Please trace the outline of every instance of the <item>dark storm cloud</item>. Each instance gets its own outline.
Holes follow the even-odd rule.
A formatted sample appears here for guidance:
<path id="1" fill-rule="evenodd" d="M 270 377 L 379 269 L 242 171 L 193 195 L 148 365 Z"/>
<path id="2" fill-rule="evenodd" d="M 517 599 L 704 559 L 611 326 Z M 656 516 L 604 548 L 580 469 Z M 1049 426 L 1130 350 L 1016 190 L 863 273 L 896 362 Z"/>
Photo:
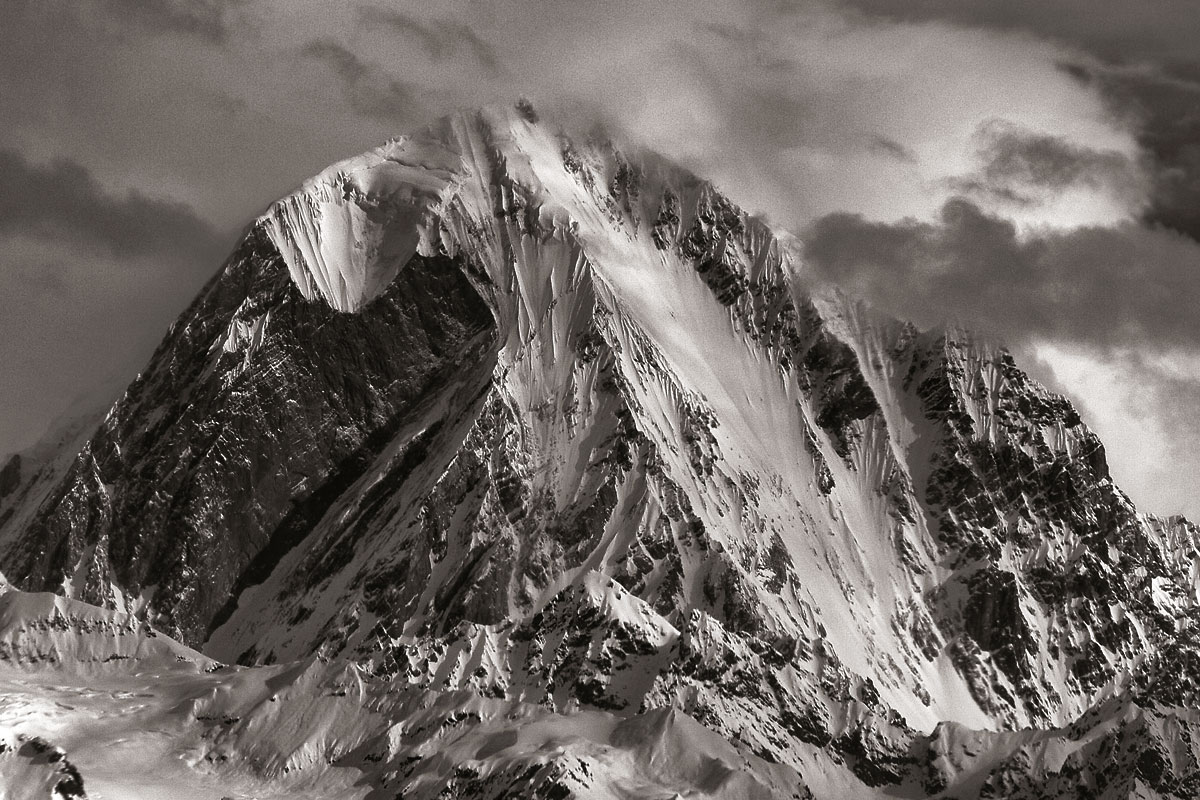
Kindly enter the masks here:
<path id="1" fill-rule="evenodd" d="M 1128 224 L 1112 227 L 1086 227 L 1022 238 L 1012 222 L 987 214 L 966 199 L 947 201 L 936 224 L 909 220 L 891 224 L 868 221 L 858 214 L 836 213 L 819 219 L 806 234 L 805 254 L 817 277 L 831 281 L 894 313 L 931 326 L 953 316 L 973 328 L 993 331 L 1014 342 L 1053 340 L 1103 350 L 1132 347 L 1151 352 L 1200 349 L 1200 246 L 1176 232 Z"/>
<path id="2" fill-rule="evenodd" d="M 70 282 L 70 267 L 60 260 L 45 260 L 34 263 L 23 261 L 6 263 L 6 276 L 0 282 L 0 286 L 8 289 L 22 292 L 28 298 L 39 298 L 50 297 L 57 301 L 65 300 L 72 294 L 73 288 Z"/>
<path id="3" fill-rule="evenodd" d="M 1132 166 L 1126 156 L 1116 151 L 1100 151 L 1077 145 L 1060 136 L 1033 133 L 1003 122 L 995 122 L 984 125 L 980 132 L 983 143 L 981 153 L 986 163 L 981 175 L 988 181 L 999 182 L 1017 181 L 1053 189 L 1062 189 L 1081 184 L 1095 186 L 1114 176 L 1132 178 Z"/>
<path id="4" fill-rule="evenodd" d="M 100 0 L 101 7 L 124 23 L 134 23 L 153 31 L 177 33 L 194 36 L 216 43 L 223 42 L 230 33 L 227 11 L 237 3 L 226 0 Z"/>
<path id="5" fill-rule="evenodd" d="M 1153 185 L 1146 220 L 1169 226 L 1200 241 L 1200 6 L 1193 0 L 1157 0 L 1151 3 L 1131 3 L 1124 0 L 1014 0 L 1000 4 L 989 0 L 918 0 L 899 4 L 888 0 L 841 0 L 842 5 L 873 17 L 910 22 L 941 21 L 963 26 L 1026 32 L 1053 39 L 1083 51 L 1098 61 L 1098 66 L 1065 60 L 1062 69 L 1085 84 L 1099 86 L 1120 116 L 1134 115 L 1140 122 L 1139 143 L 1152 158 Z"/>
<path id="6" fill-rule="evenodd" d="M 347 100 L 352 109 L 361 116 L 391 122 L 401 119 L 410 119 L 422 113 L 421 105 L 416 97 L 416 89 L 413 85 L 390 77 L 377 67 L 368 63 L 339 43 L 330 39 L 318 39 L 310 42 L 301 50 L 302 55 L 324 63 L 339 77 L 345 88 Z"/>
<path id="7" fill-rule="evenodd" d="M 1147 220 L 1172 227 L 1200 240 L 1200 77 L 1190 76 L 1193 71 L 1200 73 L 1200 60 L 1189 67 L 1177 64 L 1160 70 L 1132 70 L 1097 68 L 1093 78 L 1111 100 L 1115 110 L 1133 114 L 1141 120 L 1138 142 L 1153 158 L 1151 203 L 1146 213 Z M 1195 12 L 1200 16 L 1200 6 Z"/>
<path id="8" fill-rule="evenodd" d="M 480 65 L 490 70 L 499 69 L 499 63 L 494 48 L 465 23 L 443 20 L 433 20 L 423 21 L 395 10 L 369 6 L 360 10 L 360 20 L 364 25 L 385 27 L 409 40 L 415 41 L 435 60 L 443 60 L 457 55 L 464 50 L 470 52 Z"/>
<path id="9" fill-rule="evenodd" d="M 1067 189 L 1078 187 L 1105 189 L 1134 203 L 1145 188 L 1140 166 L 1120 152 L 1089 148 L 1072 142 L 1061 136 L 1036 133 L 1002 121 L 994 120 L 981 125 L 976 137 L 979 142 L 978 157 L 982 165 L 979 171 L 953 182 L 955 189 L 967 194 L 978 195 L 1026 206 L 1035 205 Z"/>
<path id="10" fill-rule="evenodd" d="M 56 242 L 98 249 L 117 258 L 164 258 L 174 263 L 198 261 L 211 264 L 225 243 L 209 224 L 197 217 L 189 207 L 179 203 L 151 198 L 132 191 L 122 197 L 114 196 L 103 189 L 86 168 L 70 160 L 61 159 L 45 165 L 30 163 L 20 152 L 4 148 L 0 152 L 0 236 L 20 235 Z"/>
<path id="11" fill-rule="evenodd" d="M 1196 59 L 1196 42 L 1200 39 L 1200 17 L 1194 0 L 1157 0 L 1145 3 L 1132 3 L 1127 0 L 1009 0 L 999 3 L 994 0 L 910 0 L 900 3 L 893 0 L 839 0 L 841 5 L 875 17 L 904 22 L 944 21 L 959 25 L 1009 31 L 1026 31 L 1083 48 L 1105 60 L 1115 62 L 1144 59 Z"/>

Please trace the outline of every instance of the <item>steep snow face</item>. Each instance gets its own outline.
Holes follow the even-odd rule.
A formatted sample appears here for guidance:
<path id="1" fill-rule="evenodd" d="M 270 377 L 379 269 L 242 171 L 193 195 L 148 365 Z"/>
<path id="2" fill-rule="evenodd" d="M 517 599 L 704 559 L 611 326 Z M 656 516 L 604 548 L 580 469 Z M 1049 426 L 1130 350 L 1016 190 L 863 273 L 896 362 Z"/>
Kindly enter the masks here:
<path id="1" fill-rule="evenodd" d="M 336 164 L 308 181 L 299 191 L 275 203 L 260 220 L 283 258 L 292 277 L 308 300 L 319 296 L 339 311 L 355 311 L 382 293 L 418 250 L 432 255 L 433 243 L 428 240 L 429 225 L 434 221 L 462 170 L 462 156 L 446 147 L 438 131 L 430 131 L 419 137 L 398 139 L 361 156 Z"/>
<path id="2" fill-rule="evenodd" d="M 396 688 L 468 695 L 561 713 L 583 708 L 626 717 L 655 709 L 678 709 L 733 743 L 790 769 L 820 796 L 844 796 L 846 785 L 914 789 L 930 733 L 946 720 L 973 729 L 1064 726 L 1100 701 L 1170 673 L 1191 648 L 1198 557 L 1196 531 L 1187 522 L 1141 518 L 1110 480 L 1099 443 L 1067 402 L 1032 383 L 1005 352 L 961 331 L 918 331 L 837 295 L 805 291 L 795 245 L 736 207 L 712 186 L 651 156 L 625 154 L 606 142 L 574 141 L 516 110 L 459 115 L 332 168 L 268 210 L 65 473 L 16 527 L 0 525 L 0 563 L 22 587 L 65 588 L 74 596 L 125 608 L 218 658 L 259 666 L 308 658 L 347 659 Z M 1164 696 L 1184 703 L 1196 690 L 1185 673 Z"/>

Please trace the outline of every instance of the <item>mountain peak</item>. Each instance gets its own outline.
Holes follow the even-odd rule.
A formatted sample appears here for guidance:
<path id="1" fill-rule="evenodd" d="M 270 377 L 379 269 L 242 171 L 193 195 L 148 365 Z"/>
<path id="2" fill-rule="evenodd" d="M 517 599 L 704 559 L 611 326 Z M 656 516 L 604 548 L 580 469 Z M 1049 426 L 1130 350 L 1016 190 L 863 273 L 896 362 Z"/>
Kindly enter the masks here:
<path id="1" fill-rule="evenodd" d="M 609 142 L 577 141 L 538 119 L 528 106 L 494 107 L 451 115 L 415 134 L 396 138 L 366 153 L 335 164 L 304 183 L 298 191 L 274 203 L 258 221 L 284 258 L 295 281 L 307 299 L 320 295 L 335 309 L 355 312 L 380 294 L 413 255 L 453 254 L 487 228 L 483 221 L 495 214 L 523 215 L 525 237 L 569 239 L 592 236 L 598 245 L 618 228 L 626 238 L 648 242 L 685 230 L 698 197 L 718 194 L 706 183 L 660 159 L 629 159 Z M 736 216 L 738 212 L 721 197 L 724 213 Z M 658 219 L 665 198 L 667 219 Z M 668 232 L 668 221 L 680 229 Z"/>
<path id="2" fill-rule="evenodd" d="M 1089 731 L 1133 709 L 1130 691 L 1152 682 L 1155 702 L 1187 703 L 1197 693 L 1191 676 L 1162 678 L 1189 648 L 1200 558 L 1193 526 L 1140 516 L 1109 476 L 1102 445 L 1067 401 L 1035 384 L 1003 349 L 957 330 L 920 331 L 839 294 L 807 286 L 795 242 L 739 208 L 710 184 L 654 156 L 563 135 L 524 108 L 462 113 L 327 169 L 268 209 L 85 443 L 41 470 L 17 465 L 0 500 L 0 564 L 19 588 L 59 591 L 147 622 L 216 658 L 260 670 L 328 662 L 336 685 L 355 684 L 360 699 L 397 688 L 480 717 L 485 707 L 593 714 L 602 747 L 641 741 L 660 761 L 697 722 L 731 744 L 709 749 L 728 765 L 731 747 L 833 796 L 968 785 L 978 741 L 1012 761 L 1019 739 L 979 732 L 1040 728 L 1038 742 L 1060 741 L 1073 720 Z M 399 764 L 410 752 L 379 739 L 364 764 Z M 566 769 L 572 791 L 586 792 L 588 775 Z"/>

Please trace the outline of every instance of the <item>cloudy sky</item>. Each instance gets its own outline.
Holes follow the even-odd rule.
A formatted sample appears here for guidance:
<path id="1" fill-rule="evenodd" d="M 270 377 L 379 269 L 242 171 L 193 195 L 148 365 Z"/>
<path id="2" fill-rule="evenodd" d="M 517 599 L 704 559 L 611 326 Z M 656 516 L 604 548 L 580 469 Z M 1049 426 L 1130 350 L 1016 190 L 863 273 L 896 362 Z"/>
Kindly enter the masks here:
<path id="1" fill-rule="evenodd" d="M 599 125 L 662 151 L 718 182 L 739 202 L 802 237 L 811 275 L 842 285 L 918 323 L 959 322 L 1003 337 L 1035 375 L 1073 397 L 1108 445 L 1113 473 L 1139 504 L 1150 511 L 1200 516 L 1200 43 L 1200 6 L 1193 0 L 830 0 L 823 2 L 448 0 L 440 2 L 281 0 L 5 0 L 0 21 L 0 454 L 27 446 L 82 393 L 125 383 L 145 361 L 168 325 L 217 267 L 245 224 L 271 201 L 326 165 L 454 109 L 530 97 L 543 114 L 581 126 Z"/>

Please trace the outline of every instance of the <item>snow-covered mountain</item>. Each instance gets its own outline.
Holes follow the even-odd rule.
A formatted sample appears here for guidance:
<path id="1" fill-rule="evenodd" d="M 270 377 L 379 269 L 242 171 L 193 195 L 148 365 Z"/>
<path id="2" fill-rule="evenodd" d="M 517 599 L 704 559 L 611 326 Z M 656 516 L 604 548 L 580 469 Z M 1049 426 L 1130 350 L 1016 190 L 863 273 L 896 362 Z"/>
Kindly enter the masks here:
<path id="1" fill-rule="evenodd" d="M 524 106 L 457 115 L 328 169 L 267 210 L 89 438 L 0 470 L 0 567 L 22 590 L 59 592 L 51 618 L 119 620 L 137 636 L 176 637 L 179 663 L 161 674 L 112 665 L 103 680 L 165 698 L 144 715 L 201 758 L 186 762 L 239 791 L 402 797 L 739 797 L 1186 796 L 1198 778 L 1194 702 L 1200 530 L 1186 521 L 1140 515 L 1109 476 L 1102 446 L 1068 402 L 1032 382 L 1003 349 L 963 330 L 920 331 L 807 281 L 797 243 L 740 210 L 711 185 L 653 155 L 565 135 Z M 93 627 L 50 629 L 0 655 L 36 701 L 49 674 L 87 672 Z M 49 596 L 8 592 L 8 601 L 7 630 L 41 631 Z M 218 713 L 180 700 L 210 692 Z M 25 652 L 62 653 L 33 665 Z"/>

